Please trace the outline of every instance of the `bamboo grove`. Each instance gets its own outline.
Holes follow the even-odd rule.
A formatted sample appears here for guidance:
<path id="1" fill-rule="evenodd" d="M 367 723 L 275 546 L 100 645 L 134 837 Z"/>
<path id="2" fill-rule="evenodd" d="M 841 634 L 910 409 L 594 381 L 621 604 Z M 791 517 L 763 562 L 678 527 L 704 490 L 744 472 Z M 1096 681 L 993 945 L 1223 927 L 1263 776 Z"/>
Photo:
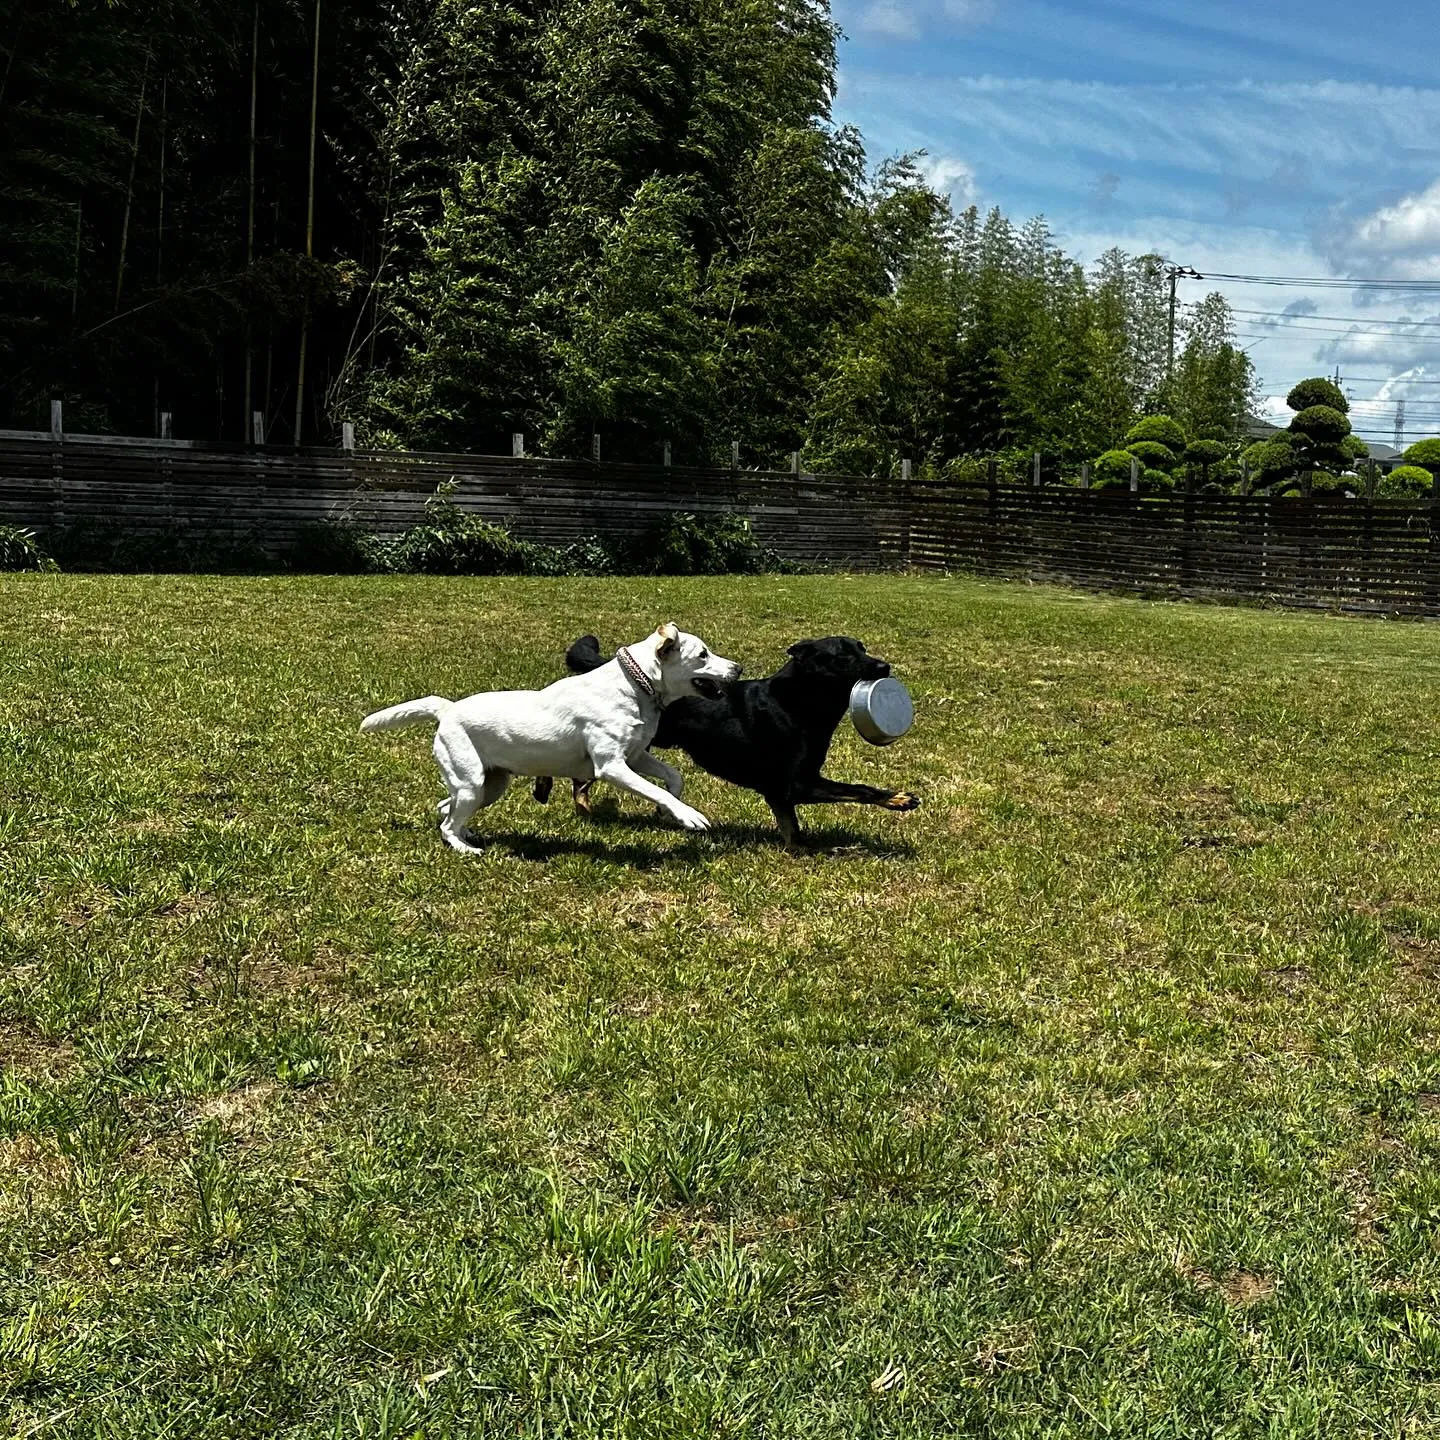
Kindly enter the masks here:
<path id="1" fill-rule="evenodd" d="M 904 455 L 935 471 L 966 456 L 1040 449 L 1067 460 L 1088 458 L 1119 444 L 1141 414 L 1165 409 L 1194 436 L 1233 440 L 1256 383 L 1218 295 L 1187 310 L 1171 358 L 1163 259 L 1112 252 L 1084 263 L 1065 254 L 1043 222 L 962 210 L 926 183 L 923 156 L 873 162 L 859 134 L 833 120 L 838 30 L 814 0 L 89 0 L 3 0 L 0 16 L 0 425 L 31 428 L 63 397 L 70 428 L 150 435 L 166 411 L 178 435 L 248 441 L 255 410 L 271 443 L 330 443 L 348 418 L 365 444 L 506 451 L 513 431 L 552 455 L 584 455 L 599 432 L 609 458 L 653 459 L 668 439 L 677 461 L 712 459 L 739 441 L 746 463 L 772 463 L 799 448 L 811 467 L 879 473 Z"/>

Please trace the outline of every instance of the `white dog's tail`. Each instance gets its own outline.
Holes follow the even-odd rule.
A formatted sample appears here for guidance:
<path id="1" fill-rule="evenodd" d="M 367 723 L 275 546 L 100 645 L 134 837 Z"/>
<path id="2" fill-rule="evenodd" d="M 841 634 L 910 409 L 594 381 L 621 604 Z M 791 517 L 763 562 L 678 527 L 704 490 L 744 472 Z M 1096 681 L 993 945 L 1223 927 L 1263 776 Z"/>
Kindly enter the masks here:
<path id="1" fill-rule="evenodd" d="M 365 716 L 360 725 L 361 732 L 370 732 L 411 725 L 427 719 L 439 721 L 452 706 L 453 702 L 441 696 L 429 696 L 399 704 Z"/>

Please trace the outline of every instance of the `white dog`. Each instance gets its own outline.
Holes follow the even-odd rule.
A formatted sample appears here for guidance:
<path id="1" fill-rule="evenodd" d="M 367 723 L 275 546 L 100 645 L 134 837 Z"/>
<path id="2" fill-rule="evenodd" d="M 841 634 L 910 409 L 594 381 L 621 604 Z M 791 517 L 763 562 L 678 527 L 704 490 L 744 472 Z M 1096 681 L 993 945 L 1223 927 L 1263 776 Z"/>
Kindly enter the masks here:
<path id="1" fill-rule="evenodd" d="M 615 659 L 587 674 L 563 678 L 540 691 L 483 692 L 458 701 L 429 696 L 376 712 L 360 722 L 364 733 L 430 720 L 438 722 L 433 751 L 450 794 L 439 806 L 442 836 L 453 849 L 472 854 L 480 849 L 467 838 L 467 824 L 477 809 L 494 804 L 503 794 L 513 776 L 560 776 L 582 781 L 601 779 L 654 802 L 687 830 L 708 830 L 707 818 L 683 802 L 680 773 L 648 752 L 664 704 L 691 694 L 714 696 L 741 673 L 739 664 L 711 654 L 701 640 L 667 623 L 641 642 L 620 649 Z M 663 789 L 645 776 L 663 781 Z"/>

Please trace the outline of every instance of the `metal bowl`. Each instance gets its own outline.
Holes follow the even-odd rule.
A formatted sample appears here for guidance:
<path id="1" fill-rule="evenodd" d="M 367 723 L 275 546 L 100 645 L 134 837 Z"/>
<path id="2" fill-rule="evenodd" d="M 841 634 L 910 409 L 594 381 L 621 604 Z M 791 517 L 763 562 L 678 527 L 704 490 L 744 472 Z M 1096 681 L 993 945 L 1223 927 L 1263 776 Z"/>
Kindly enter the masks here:
<path id="1" fill-rule="evenodd" d="M 879 746 L 889 745 L 905 734 L 913 725 L 914 709 L 910 695 L 901 683 L 889 676 L 878 680 L 857 682 L 852 689 L 849 704 L 849 713 L 855 729 L 867 742 Z"/>

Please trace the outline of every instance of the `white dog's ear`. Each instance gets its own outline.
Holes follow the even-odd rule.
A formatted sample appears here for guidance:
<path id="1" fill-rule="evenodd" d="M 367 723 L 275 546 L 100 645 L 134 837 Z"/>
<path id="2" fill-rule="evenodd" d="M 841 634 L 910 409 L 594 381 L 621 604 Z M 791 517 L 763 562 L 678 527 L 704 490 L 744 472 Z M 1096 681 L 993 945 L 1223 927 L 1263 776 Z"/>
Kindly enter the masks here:
<path id="1" fill-rule="evenodd" d="M 679 632 L 677 626 L 672 622 L 666 622 L 657 628 L 657 633 L 660 637 L 660 642 L 656 651 L 657 657 L 662 659 L 668 656 L 676 647 L 679 641 Z"/>

